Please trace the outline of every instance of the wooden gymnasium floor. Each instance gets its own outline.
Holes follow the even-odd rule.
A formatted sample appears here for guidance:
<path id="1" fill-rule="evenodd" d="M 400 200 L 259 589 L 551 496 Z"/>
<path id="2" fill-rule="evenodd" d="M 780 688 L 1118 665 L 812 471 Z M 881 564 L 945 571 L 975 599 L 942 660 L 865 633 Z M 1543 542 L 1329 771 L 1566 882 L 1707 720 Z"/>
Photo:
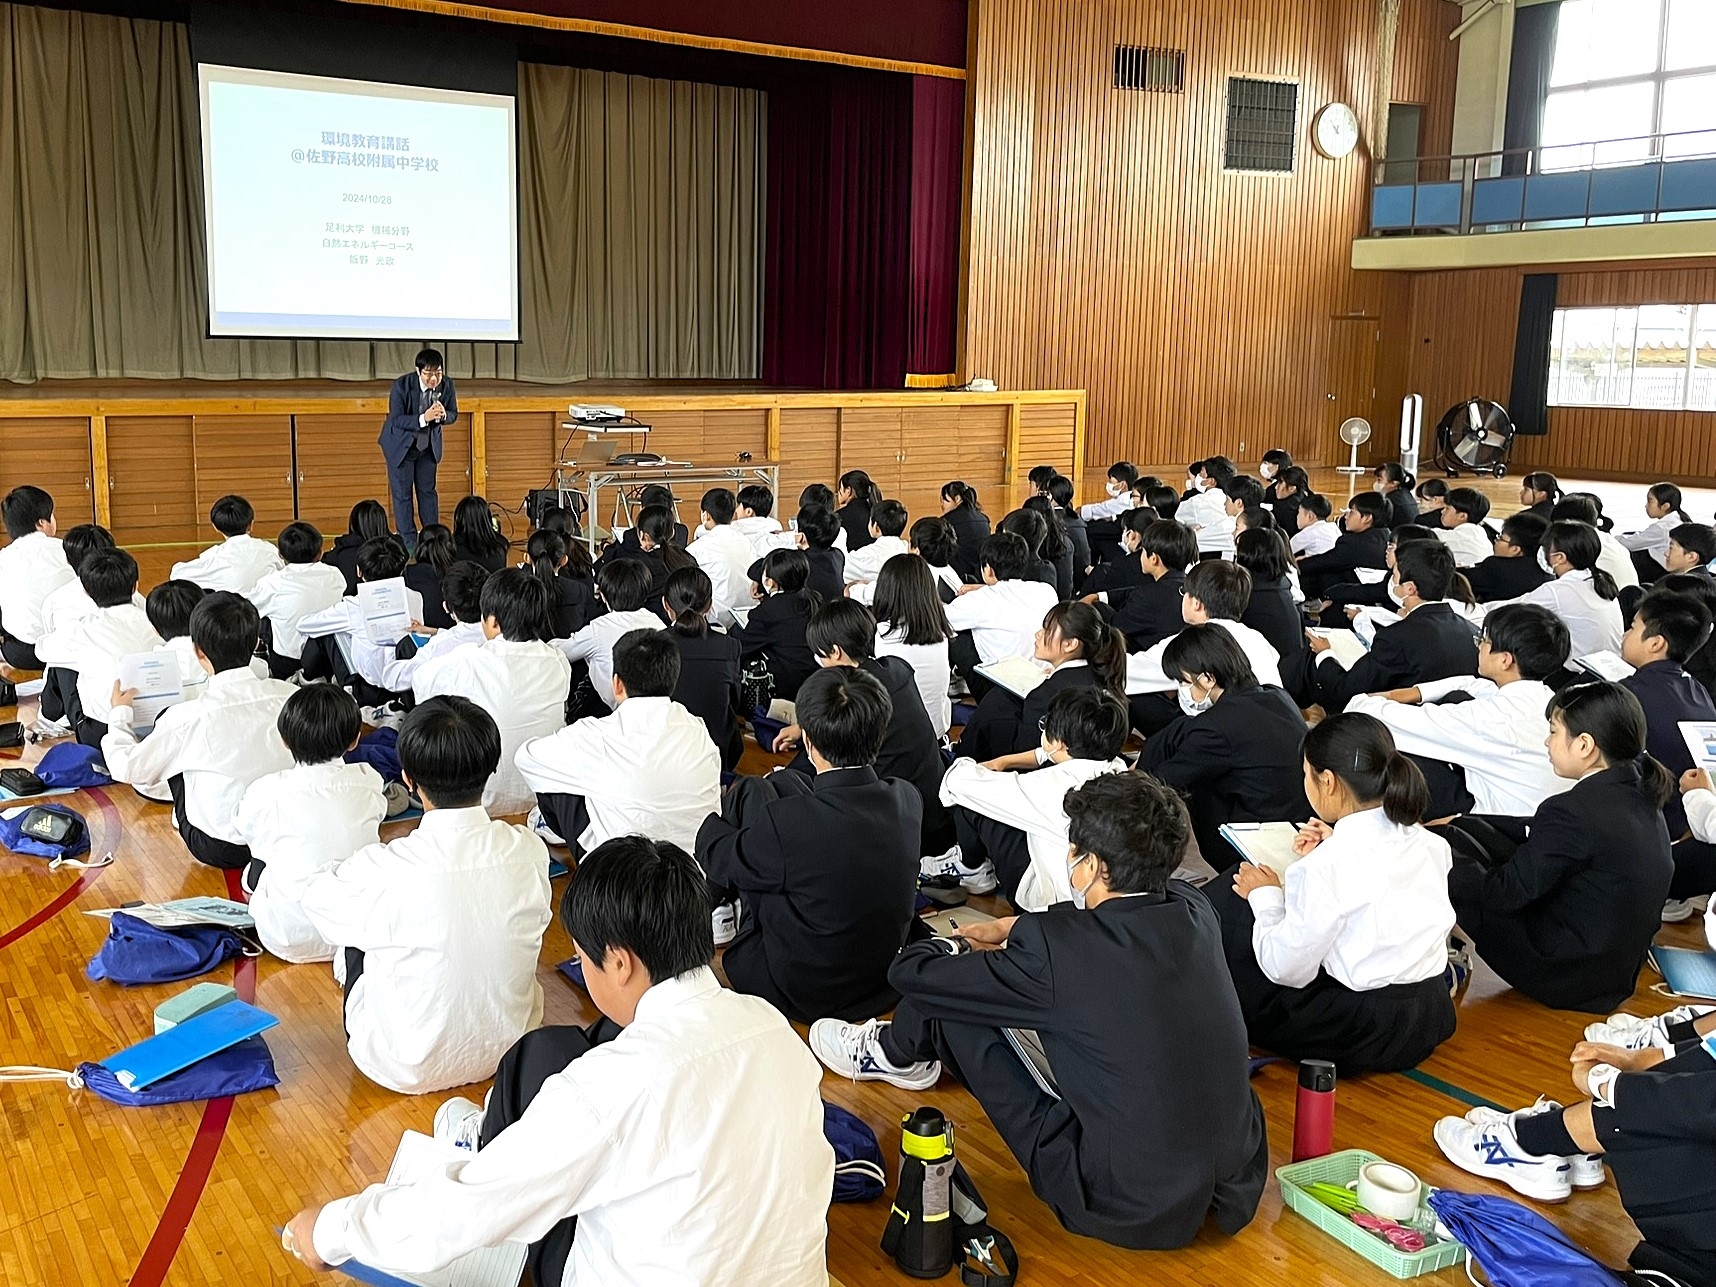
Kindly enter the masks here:
<path id="1" fill-rule="evenodd" d="M 316 1279 L 280 1250 L 275 1229 L 303 1205 L 353 1191 L 383 1175 L 400 1132 L 427 1129 L 440 1095 L 409 1099 L 378 1088 L 353 1071 L 342 1046 L 340 995 L 325 966 L 288 966 L 268 958 L 215 972 L 282 1020 L 268 1036 L 282 1086 L 228 1101 L 145 1109 L 121 1108 L 59 1084 L 0 1085 L 0 1281 L 11 1287 L 42 1284 L 306 1283 Z M 64 1067 L 99 1058 L 149 1034 L 153 1007 L 187 984 L 128 989 L 86 981 L 83 967 L 102 941 L 105 923 L 81 913 L 130 900 L 227 893 L 224 874 L 191 861 L 169 825 L 168 811 L 116 786 L 69 799 L 90 821 L 97 854 L 112 849 L 117 860 L 105 871 L 49 873 L 42 861 L 0 852 L 0 1063 Z M 1285 1209 L 1272 1181 L 1254 1223 L 1232 1240 L 1209 1231 L 1178 1253 L 1128 1253 L 1066 1233 L 1039 1202 L 974 1101 L 951 1081 L 920 1095 L 869 1082 L 861 1087 L 827 1075 L 822 1092 L 867 1120 L 893 1158 L 900 1117 L 922 1102 L 940 1106 L 960 1127 L 960 1154 L 1020 1251 L 1027 1284 L 1381 1284 L 1392 1280 Z M 1352 1080 L 1339 1087 L 1336 1146 L 1369 1148 L 1441 1185 L 1484 1187 L 1440 1159 L 1428 1133 L 1437 1117 L 1486 1101 L 1517 1107 L 1541 1094 L 1569 1097 L 1566 1056 L 1587 1018 L 1543 1010 L 1481 974 L 1460 1002 L 1460 1030 L 1420 1070 Z M 887 1205 L 883 1200 L 830 1211 L 829 1271 L 848 1287 L 906 1281 L 876 1247 Z M 1548 1212 L 1555 1221 L 1598 1255 L 1618 1264 L 1636 1238 L 1610 1184 Z M 587 1000 L 553 970 L 571 946 L 556 922 L 545 940 L 539 972 L 547 998 L 546 1022 L 587 1022 L 595 1016 Z M 1268 1113 L 1273 1164 L 1289 1160 L 1294 1069 L 1276 1063 L 1253 1081 Z M 1644 1014 L 1668 1008 L 1645 977 L 1632 1008 Z M 1664 928 L 1660 942 L 1691 946 L 1701 940 L 1696 924 Z M 752 747 L 744 769 L 762 772 L 772 761 Z M 1457 1267 L 1425 1282 L 1461 1283 Z M 15 762 L 28 765 L 40 756 L 31 746 Z"/>

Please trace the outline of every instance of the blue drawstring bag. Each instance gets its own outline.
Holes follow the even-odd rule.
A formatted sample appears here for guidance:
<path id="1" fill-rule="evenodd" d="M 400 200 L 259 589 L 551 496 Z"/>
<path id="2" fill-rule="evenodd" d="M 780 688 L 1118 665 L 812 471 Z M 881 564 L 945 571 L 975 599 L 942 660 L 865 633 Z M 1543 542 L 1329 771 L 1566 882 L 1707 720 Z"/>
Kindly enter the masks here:
<path id="1" fill-rule="evenodd" d="M 1623 1279 L 1571 1242 L 1558 1228 L 1516 1201 L 1491 1195 L 1471 1194 L 1448 1190 L 1434 1190 L 1427 1202 L 1446 1228 L 1467 1249 L 1468 1265 L 1475 1260 L 1488 1276 L 1491 1287 L 1622 1287 Z"/>
<path id="2" fill-rule="evenodd" d="M 368 764 L 380 775 L 384 782 L 403 782 L 403 773 L 397 747 L 397 731 L 392 728 L 380 728 L 364 736 L 358 745 L 345 753 L 344 758 L 347 763 L 359 763 Z"/>
<path id="3" fill-rule="evenodd" d="M 218 1052 L 156 1082 L 139 1091 L 125 1089 L 113 1072 L 98 1063 L 79 1063 L 73 1084 L 79 1083 L 105 1099 L 123 1106 L 152 1106 L 225 1097 L 278 1086 L 279 1080 L 270 1050 L 263 1038 L 257 1035 Z"/>
<path id="4" fill-rule="evenodd" d="M 0 812 L 0 845 L 17 854 L 48 858 L 58 863 L 89 851 L 90 841 L 87 828 L 81 815 L 62 805 L 45 803 L 40 805 L 25 804 Z M 78 823 L 69 842 L 61 844 L 39 839 L 24 832 L 22 825 L 25 816 L 33 809 L 39 809 L 73 819 Z"/>
<path id="5" fill-rule="evenodd" d="M 871 1200 L 883 1194 L 886 1184 L 883 1156 L 874 1132 L 859 1118 L 838 1106 L 824 1102 L 824 1133 L 835 1154 L 833 1202 L 859 1202 Z"/>
<path id="6" fill-rule="evenodd" d="M 107 774 L 99 749 L 73 742 L 62 742 L 50 748 L 35 767 L 34 771 L 50 789 L 79 788 L 112 785 L 113 779 Z"/>
<path id="7" fill-rule="evenodd" d="M 86 976 L 93 981 L 109 980 L 127 986 L 179 981 L 200 976 L 224 962 L 245 953 L 245 942 L 230 930 L 209 924 L 168 928 L 159 927 L 120 911 L 111 916 L 109 935 L 87 967 Z"/>

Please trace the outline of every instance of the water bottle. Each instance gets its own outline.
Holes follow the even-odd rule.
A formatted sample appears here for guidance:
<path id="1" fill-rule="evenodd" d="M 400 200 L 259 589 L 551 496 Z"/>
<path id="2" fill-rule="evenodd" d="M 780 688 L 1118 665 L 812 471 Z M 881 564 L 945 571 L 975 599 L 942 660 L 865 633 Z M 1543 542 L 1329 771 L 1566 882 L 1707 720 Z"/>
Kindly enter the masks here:
<path id="1" fill-rule="evenodd" d="M 1333 1151 L 1336 1072 L 1335 1065 L 1328 1061 L 1311 1059 L 1302 1061 L 1299 1066 L 1292 1157 L 1294 1162 L 1327 1155 Z"/>
<path id="2" fill-rule="evenodd" d="M 893 1256 L 902 1272 L 917 1278 L 939 1278 L 954 1267 L 953 1221 L 950 1217 L 951 1190 L 956 1161 L 953 1149 L 953 1127 L 935 1108 L 921 1107 L 903 1120 L 900 1176 L 896 1196 L 881 1243 L 882 1249 Z"/>

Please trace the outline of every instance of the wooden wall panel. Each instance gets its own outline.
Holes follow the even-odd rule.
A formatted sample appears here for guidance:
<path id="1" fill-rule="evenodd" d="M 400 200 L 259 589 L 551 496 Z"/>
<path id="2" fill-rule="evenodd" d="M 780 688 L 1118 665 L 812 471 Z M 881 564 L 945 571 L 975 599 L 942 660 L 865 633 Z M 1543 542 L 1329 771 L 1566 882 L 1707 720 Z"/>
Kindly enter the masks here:
<path id="1" fill-rule="evenodd" d="M 567 438 L 567 433 L 558 427 L 565 416 L 553 412 L 531 411 L 508 412 L 488 411 L 485 415 L 487 455 L 487 475 L 484 487 L 485 495 L 508 508 L 519 505 L 529 490 L 550 485 L 556 455 Z M 567 449 L 575 455 L 577 444 Z"/>
<path id="2" fill-rule="evenodd" d="M 1039 465 L 1052 465 L 1064 474 L 1071 475 L 1073 467 L 1073 432 L 1076 410 L 1073 404 L 1030 406 L 1021 408 L 1018 457 L 1014 464 L 1014 482 L 1008 498 L 1010 509 L 1019 506 L 1032 492 L 1028 479 L 1029 470 Z M 1102 477 L 1110 458 L 1098 459 L 1087 450 L 1086 480 Z"/>
<path id="3" fill-rule="evenodd" d="M 779 473 L 781 494 L 777 498 L 777 515 L 783 523 L 796 513 L 798 495 L 804 487 L 814 482 L 835 486 L 839 462 L 839 410 L 832 408 L 783 408 L 781 412 Z"/>
<path id="4" fill-rule="evenodd" d="M 1357 274 L 1349 267 L 1351 241 L 1365 226 L 1371 172 L 1365 146 L 1343 161 L 1324 160 L 1309 146 L 1309 123 L 1320 106 L 1339 99 L 1370 120 L 1377 10 L 1374 0 L 1323 0 L 1308 4 L 1231 0 L 1216 11 L 1201 0 L 1102 0 L 1049 6 L 1030 0 L 973 0 L 971 189 L 962 371 L 1012 387 L 1086 387 L 1090 395 L 1085 460 L 1179 461 L 1217 449 L 1253 460 L 1273 444 L 1315 463 L 1337 449 L 1325 429 L 1330 317 L 1379 316 L 1387 293 L 1381 274 Z M 1300 84 L 1300 138 L 1291 175 L 1232 174 L 1222 170 L 1226 84 L 1230 74 L 1292 79 Z M 1429 140 L 1445 138 L 1452 110 L 1451 52 L 1446 37 L 1460 13 L 1442 0 L 1404 0 L 1393 97 L 1426 103 Z M 1112 48 L 1123 42 L 1185 49 L 1186 91 L 1178 96 L 1112 89 Z"/>
<path id="5" fill-rule="evenodd" d="M 107 420 L 110 496 L 115 540 L 123 546 L 164 543 L 193 543 L 201 539 L 206 525 L 206 509 L 198 506 L 195 485 L 195 436 L 192 416 L 109 416 Z"/>
<path id="6" fill-rule="evenodd" d="M 79 417 L 48 417 L 43 416 L 7 424 L 0 436 L 0 496 L 14 487 L 27 484 L 41 487 L 54 497 L 57 524 L 61 532 L 75 524 L 92 522 L 94 516 L 90 443 L 87 419 Z M 4 530 L 0 527 L 0 545 L 7 540 Z"/>
<path id="7" fill-rule="evenodd" d="M 219 538 L 206 519 L 212 504 L 223 495 L 238 494 L 248 499 L 256 511 L 255 536 L 272 540 L 294 517 L 292 417 L 288 416 L 198 416 L 193 419 L 196 507 L 204 523 L 198 538 L 212 542 Z"/>

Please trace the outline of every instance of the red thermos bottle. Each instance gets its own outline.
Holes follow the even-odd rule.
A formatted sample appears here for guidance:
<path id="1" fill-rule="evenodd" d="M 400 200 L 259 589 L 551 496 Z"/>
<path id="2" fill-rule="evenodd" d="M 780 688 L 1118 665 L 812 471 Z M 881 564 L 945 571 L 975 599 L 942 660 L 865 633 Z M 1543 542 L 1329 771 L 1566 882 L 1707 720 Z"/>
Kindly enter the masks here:
<path id="1" fill-rule="evenodd" d="M 1304 1060 L 1299 1066 L 1292 1158 L 1294 1162 L 1330 1154 L 1333 1150 L 1336 1071 L 1334 1064 L 1327 1060 Z"/>

